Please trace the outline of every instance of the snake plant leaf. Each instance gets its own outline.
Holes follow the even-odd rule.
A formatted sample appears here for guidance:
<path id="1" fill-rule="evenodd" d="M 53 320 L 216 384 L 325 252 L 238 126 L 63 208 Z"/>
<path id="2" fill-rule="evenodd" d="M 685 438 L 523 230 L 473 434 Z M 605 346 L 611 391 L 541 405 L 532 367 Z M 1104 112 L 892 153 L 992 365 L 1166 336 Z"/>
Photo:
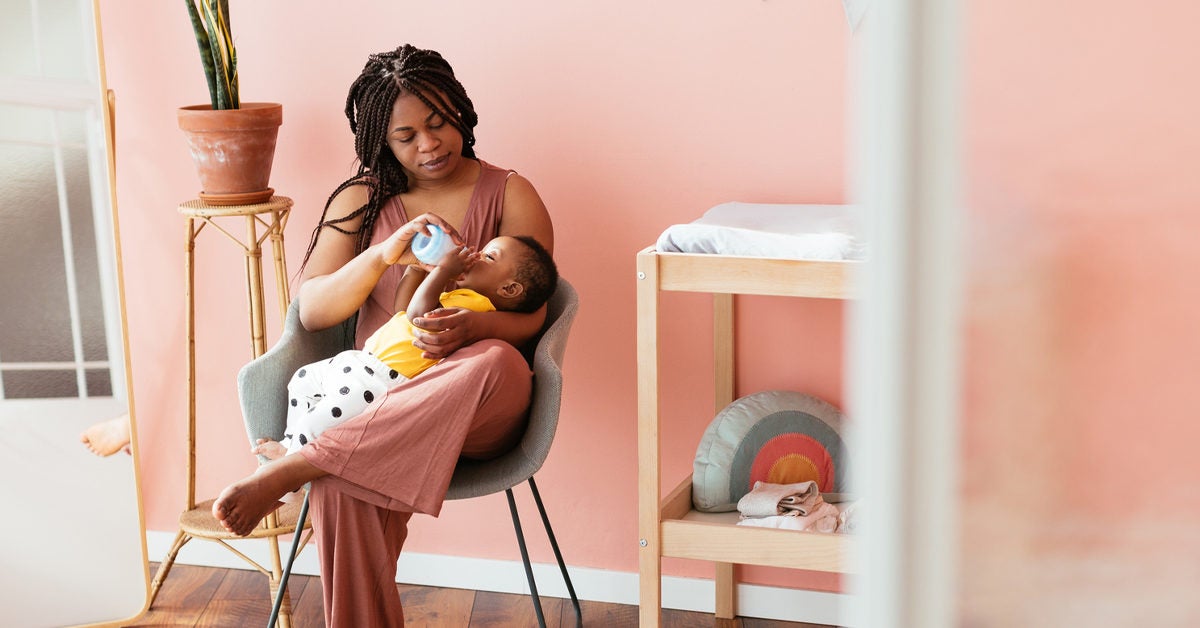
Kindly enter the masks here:
<path id="1" fill-rule="evenodd" d="M 202 20 L 194 0 L 183 0 L 186 5 L 195 35 L 210 95 L 211 107 L 218 110 L 218 101 L 215 70 L 213 63 L 213 59 L 209 44 L 208 30 Z"/>
<path id="2" fill-rule="evenodd" d="M 231 33 L 228 0 L 185 0 L 196 36 L 209 87 L 213 109 L 238 109 L 240 105 L 236 52 Z"/>

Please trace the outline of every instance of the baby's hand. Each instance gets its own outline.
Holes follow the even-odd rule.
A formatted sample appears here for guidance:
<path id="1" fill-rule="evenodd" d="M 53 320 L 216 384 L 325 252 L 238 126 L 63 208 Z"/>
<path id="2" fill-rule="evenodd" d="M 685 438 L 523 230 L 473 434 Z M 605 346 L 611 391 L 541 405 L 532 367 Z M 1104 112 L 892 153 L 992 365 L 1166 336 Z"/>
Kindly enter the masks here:
<path id="1" fill-rule="evenodd" d="M 467 246 L 461 246 L 447 252 L 438 262 L 438 266 L 446 269 L 451 275 L 458 276 L 472 266 L 476 258 L 474 250 Z"/>
<path id="2" fill-rule="evenodd" d="M 251 449 L 251 453 L 261 455 L 270 460 L 276 460 L 286 455 L 287 450 L 280 442 L 261 438 L 256 440 L 256 446 Z"/>

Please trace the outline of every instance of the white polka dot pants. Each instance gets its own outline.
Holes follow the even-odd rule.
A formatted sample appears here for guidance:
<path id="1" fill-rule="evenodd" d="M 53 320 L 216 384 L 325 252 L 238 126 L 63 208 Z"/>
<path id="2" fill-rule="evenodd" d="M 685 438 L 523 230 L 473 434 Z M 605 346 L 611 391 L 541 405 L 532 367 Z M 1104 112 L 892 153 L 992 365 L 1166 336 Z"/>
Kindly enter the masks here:
<path id="1" fill-rule="evenodd" d="M 304 366 L 297 370 L 288 384 L 289 405 L 285 435 L 281 442 L 291 454 L 327 429 L 361 413 L 374 401 L 381 398 L 388 389 L 405 378 L 368 352 L 360 350 L 346 350 L 329 359 Z"/>

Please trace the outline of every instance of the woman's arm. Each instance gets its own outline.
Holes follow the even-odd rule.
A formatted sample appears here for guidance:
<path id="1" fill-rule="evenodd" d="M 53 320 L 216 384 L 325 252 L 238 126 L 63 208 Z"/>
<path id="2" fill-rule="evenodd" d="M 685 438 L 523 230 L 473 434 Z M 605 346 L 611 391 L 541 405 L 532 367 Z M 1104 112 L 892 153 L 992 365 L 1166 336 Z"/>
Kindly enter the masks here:
<path id="1" fill-rule="evenodd" d="M 499 228 L 499 235 L 513 236 L 522 235 L 532 236 L 553 255 L 554 249 L 554 237 L 552 221 L 545 205 L 537 192 L 529 181 L 520 175 L 514 174 L 509 177 L 506 187 L 504 199 L 504 210 Z"/>
<path id="2" fill-rule="evenodd" d="M 518 348 L 522 346 L 538 334 L 546 317 L 545 306 L 532 313 L 521 313 L 500 311 L 476 312 L 459 308 L 439 308 L 412 320 L 415 327 L 413 345 L 422 350 L 422 357 L 429 359 L 442 359 L 462 347 L 486 338 L 502 340 Z"/>
<path id="3" fill-rule="evenodd" d="M 328 328 L 349 318 L 362 306 L 386 269 L 401 260 L 413 236 L 427 224 L 437 224 L 457 238 L 457 231 L 436 215 L 426 214 L 410 221 L 391 235 L 388 239 L 355 255 L 356 235 L 343 233 L 330 227 L 323 227 L 303 272 L 299 292 L 301 303 L 300 318 L 305 328 L 311 330 Z M 365 185 L 356 185 L 345 189 L 332 200 L 325 217 L 327 221 L 350 215 L 366 202 L 368 190 Z M 342 229 L 353 232 L 361 226 L 361 218 L 356 218 L 339 224 Z"/>
<path id="4" fill-rule="evenodd" d="M 352 233 L 344 233 L 330 226 L 319 226 L 315 244 L 303 270 L 298 295 L 301 302 L 300 318 L 305 328 L 311 330 L 323 329 L 335 325 L 352 315 L 364 302 L 383 271 L 375 268 L 362 255 L 355 257 L 356 231 L 361 227 L 362 219 L 358 217 L 338 224 L 338 227 Z M 332 199 L 323 219 L 330 221 L 346 217 L 366 203 L 369 191 L 367 185 L 355 185 L 345 189 Z M 351 267 L 352 260 L 359 262 Z"/>
<path id="5" fill-rule="evenodd" d="M 543 307 L 534 313 L 496 312 L 479 313 L 462 310 L 435 310 L 413 321 L 416 326 L 428 331 L 415 330 L 415 346 L 422 349 L 426 358 L 437 359 L 445 357 L 457 349 L 485 338 L 500 339 L 520 348 L 539 333 L 547 313 Z M 528 180 L 516 173 L 508 178 L 504 198 L 504 209 L 499 230 L 500 235 L 527 235 L 533 237 L 553 253 L 553 227 L 548 211 L 536 190 Z"/>

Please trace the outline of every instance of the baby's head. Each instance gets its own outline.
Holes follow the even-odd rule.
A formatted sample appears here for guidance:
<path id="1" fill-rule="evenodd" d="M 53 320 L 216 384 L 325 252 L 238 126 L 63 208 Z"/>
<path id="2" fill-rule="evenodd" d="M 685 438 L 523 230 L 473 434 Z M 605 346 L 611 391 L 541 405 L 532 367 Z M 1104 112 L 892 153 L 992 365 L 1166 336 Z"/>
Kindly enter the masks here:
<path id="1" fill-rule="evenodd" d="M 558 275 L 555 263 L 549 252 L 534 238 L 527 236 L 499 236 L 489 241 L 479 252 L 479 258 L 471 268 L 462 275 L 457 283 L 459 288 L 469 288 L 489 298 L 499 311 L 535 312 L 547 301 L 556 289 Z"/>

